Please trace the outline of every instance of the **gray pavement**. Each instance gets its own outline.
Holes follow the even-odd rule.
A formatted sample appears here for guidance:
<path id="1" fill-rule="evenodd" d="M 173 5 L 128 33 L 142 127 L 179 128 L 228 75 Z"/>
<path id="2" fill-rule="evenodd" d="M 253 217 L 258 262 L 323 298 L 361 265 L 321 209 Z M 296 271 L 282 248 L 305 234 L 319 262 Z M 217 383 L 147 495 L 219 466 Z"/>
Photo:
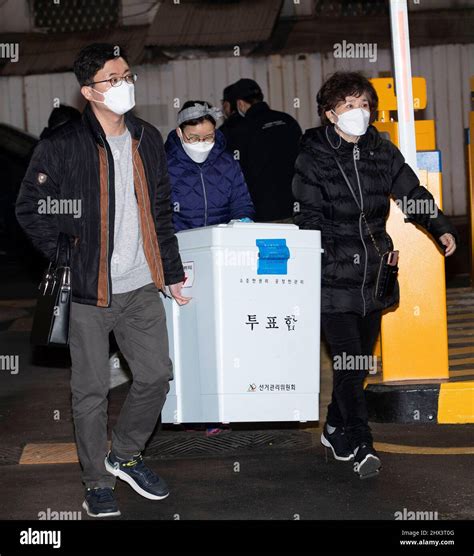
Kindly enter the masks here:
<path id="1" fill-rule="evenodd" d="M 208 438 L 205 431 L 170 426 L 158 427 L 145 454 L 147 463 L 167 480 L 172 493 L 166 500 L 155 502 L 141 498 L 124 483 L 117 481 L 116 493 L 122 516 L 104 521 L 110 524 L 141 520 L 180 522 L 219 520 L 223 525 L 231 520 L 262 522 L 328 520 L 392 522 L 409 512 L 430 512 L 423 515 L 439 520 L 472 520 L 474 516 L 472 493 L 474 454 L 472 444 L 474 425 L 422 425 L 372 424 L 375 440 L 384 466 L 379 477 L 362 481 L 354 474 L 350 463 L 334 462 L 319 443 L 320 423 L 277 423 L 241 424 Z M 64 518 L 92 522 L 81 508 L 83 493 L 78 463 L 27 464 L 18 463 L 26 445 L 51 443 L 53 451 L 62 443 L 72 446 L 74 439 L 70 404 L 68 352 L 63 350 L 31 350 L 28 340 L 34 303 L 35 283 L 26 272 L 16 272 L 12 262 L 0 276 L 0 353 L 18 356 L 19 373 L 0 370 L 0 525 L 16 520 L 35 520 L 58 512 Z M 329 358 L 322 344 L 320 412 L 323 416 L 330 396 L 331 382 Z M 114 424 L 127 393 L 128 383 L 111 389 L 109 399 L 110 427 Z"/>
<path id="2" fill-rule="evenodd" d="M 124 519 L 221 519 L 348 519 L 393 520 L 397 511 L 435 511 L 439 519 L 473 519 L 472 488 L 474 455 L 456 449 L 472 446 L 474 425 L 405 425 L 373 424 L 374 436 L 382 450 L 383 470 L 378 478 L 362 481 L 355 476 L 350 464 L 326 460 L 325 451 L 319 443 L 319 423 L 293 424 L 241 424 L 213 438 L 206 438 L 205 430 L 190 432 L 171 426 L 156 431 L 151 443 L 192 439 L 196 444 L 205 440 L 208 444 L 249 431 L 275 432 L 282 436 L 288 435 L 288 446 L 283 442 L 276 446 L 263 443 L 257 445 L 224 449 L 220 454 L 190 451 L 181 458 L 169 450 L 162 454 L 155 447 L 147 461 L 169 482 L 172 493 L 168 499 L 161 502 L 151 502 L 139 497 L 125 483 L 117 482 L 117 495 Z M 28 331 L 5 330 L 0 333 L 0 345 L 20 358 L 19 374 L 0 372 L 0 461 L 3 456 L 0 478 L 0 490 L 4 503 L 0 505 L 0 519 L 37 519 L 40 511 L 81 511 L 83 491 L 78 464 L 25 465 L 16 463 L 24 446 L 33 443 L 73 443 L 73 432 L 70 405 L 68 354 L 58 355 L 49 362 L 37 356 L 32 360 L 28 343 Z M 124 383 L 110 392 L 110 425 L 114 423 L 129 386 Z M 447 453 L 424 455 L 418 452 L 425 446 L 446 449 Z M 295 442 L 299 434 L 303 442 Z"/>

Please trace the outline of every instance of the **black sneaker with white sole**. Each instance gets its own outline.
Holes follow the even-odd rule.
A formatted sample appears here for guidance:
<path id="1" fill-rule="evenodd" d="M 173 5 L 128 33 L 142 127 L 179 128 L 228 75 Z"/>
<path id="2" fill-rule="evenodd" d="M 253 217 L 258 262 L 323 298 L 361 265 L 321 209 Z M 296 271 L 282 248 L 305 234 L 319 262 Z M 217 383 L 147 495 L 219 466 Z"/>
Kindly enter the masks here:
<path id="1" fill-rule="evenodd" d="M 327 448 L 330 448 L 335 459 L 339 461 L 349 461 L 353 459 L 354 455 L 347 436 L 342 428 L 338 427 L 330 434 L 327 427 L 327 422 L 324 426 L 321 436 L 321 444 Z"/>
<path id="2" fill-rule="evenodd" d="M 110 451 L 105 459 L 105 466 L 108 472 L 129 484 L 137 493 L 146 498 L 152 500 L 160 500 L 166 498 L 169 494 L 169 490 L 164 480 L 159 477 L 149 468 L 144 464 L 142 455 L 138 454 L 130 460 L 123 459 L 116 456 Z"/>
<path id="3" fill-rule="evenodd" d="M 109 487 L 99 487 L 95 488 L 86 488 L 85 499 L 82 506 L 89 516 L 94 517 L 113 517 L 121 515 L 116 502 L 113 489 Z"/>
<path id="4" fill-rule="evenodd" d="M 381 461 L 376 451 L 370 443 L 361 443 L 354 451 L 354 470 L 359 476 L 362 479 L 373 477 L 378 475 L 381 467 Z"/>

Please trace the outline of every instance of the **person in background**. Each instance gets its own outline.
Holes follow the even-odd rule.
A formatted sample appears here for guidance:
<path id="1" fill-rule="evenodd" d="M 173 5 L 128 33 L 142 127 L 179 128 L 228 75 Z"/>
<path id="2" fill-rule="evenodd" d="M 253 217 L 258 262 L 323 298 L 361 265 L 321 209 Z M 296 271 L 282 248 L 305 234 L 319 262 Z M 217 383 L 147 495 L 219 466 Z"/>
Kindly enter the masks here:
<path id="1" fill-rule="evenodd" d="M 81 112 L 75 108 L 67 105 L 62 104 L 58 107 L 56 107 L 52 110 L 48 119 L 48 125 L 43 130 L 40 135 L 40 140 L 48 137 L 58 128 L 62 125 L 70 121 L 80 120 L 81 116 Z"/>
<path id="2" fill-rule="evenodd" d="M 233 85 L 228 85 L 223 91 L 222 108 L 225 119 L 219 129 L 225 136 L 229 152 L 234 155 L 234 151 L 237 145 L 241 144 L 243 142 L 240 138 L 245 131 L 245 119 L 238 113 L 235 95 L 233 92 Z"/>
<path id="3" fill-rule="evenodd" d="M 230 149 L 238 151 L 242 168 L 256 211 L 256 220 L 261 222 L 278 221 L 292 222 L 294 199 L 292 193 L 292 181 L 301 133 L 301 129 L 297 121 L 291 116 L 283 112 L 272 110 L 264 100 L 263 92 L 257 83 L 251 79 L 241 79 L 232 86 L 232 94 L 235 99 L 238 112 L 244 119 L 242 132 L 235 139 L 235 143 Z"/>
<path id="4" fill-rule="evenodd" d="M 400 200 L 424 200 L 425 209 L 407 215 L 408 220 L 423 227 L 448 257 L 454 253 L 459 238 L 456 229 L 437 206 L 431 193 L 421 185 L 418 178 L 395 145 L 382 137 L 371 123 L 375 120 L 378 103 L 377 93 L 368 79 L 356 72 L 337 72 L 324 83 L 317 95 L 318 111 L 323 125 L 306 131 L 296 163 L 293 189 L 298 209 L 295 213 L 295 223 L 303 229 L 320 230 L 322 239 L 321 326 L 333 360 L 333 392 L 321 438 L 322 444 L 331 450 L 336 460 L 353 461 L 353 469 L 362 479 L 377 475 L 382 463 L 374 448 L 364 391 L 364 380 L 375 365 L 369 363 L 380 328 L 382 311 L 397 305 L 400 297 L 398 282 L 392 292 L 380 299 L 374 295 L 381 254 L 394 249 L 393 241 L 385 230 L 391 196 Z M 408 243 L 401 248 L 410 250 Z"/>
<path id="5" fill-rule="evenodd" d="M 226 150 L 226 143 L 223 133 L 216 129 L 216 123 L 221 114 L 219 110 L 203 101 L 187 101 L 178 114 L 178 127 L 169 133 L 165 146 L 171 185 L 171 197 L 174 210 L 173 221 L 176 231 L 225 223 L 235 219 L 253 219 L 254 209 L 240 165 Z"/>

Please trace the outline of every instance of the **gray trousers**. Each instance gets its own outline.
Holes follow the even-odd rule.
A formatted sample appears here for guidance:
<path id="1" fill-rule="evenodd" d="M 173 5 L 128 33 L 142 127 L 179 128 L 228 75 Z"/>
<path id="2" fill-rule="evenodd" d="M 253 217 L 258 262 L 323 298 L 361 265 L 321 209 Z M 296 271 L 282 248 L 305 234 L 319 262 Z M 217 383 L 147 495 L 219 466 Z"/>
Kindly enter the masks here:
<path id="1" fill-rule="evenodd" d="M 169 390 L 169 380 L 173 378 L 172 364 L 170 359 L 164 306 L 158 288 L 152 283 L 130 292 L 112 295 L 111 307 L 104 308 L 72 302 L 70 332 L 70 351 L 72 364 L 71 383 L 73 416 L 78 454 L 82 469 L 82 479 L 86 487 L 114 487 L 116 478 L 105 470 L 104 460 L 107 452 L 108 395 L 110 380 L 109 357 L 109 332 L 113 331 L 121 352 L 126 359 L 133 375 L 133 381 L 112 434 L 112 451 L 119 457 L 128 459 L 142 451 L 155 427 Z"/>

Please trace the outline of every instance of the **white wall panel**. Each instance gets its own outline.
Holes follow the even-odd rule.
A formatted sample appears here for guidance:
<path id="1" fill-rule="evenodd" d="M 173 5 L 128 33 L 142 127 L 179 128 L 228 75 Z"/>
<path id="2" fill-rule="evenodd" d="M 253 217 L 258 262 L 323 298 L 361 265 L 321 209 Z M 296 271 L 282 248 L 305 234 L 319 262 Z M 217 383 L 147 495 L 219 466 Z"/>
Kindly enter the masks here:
<path id="1" fill-rule="evenodd" d="M 253 78 L 260 84 L 266 99 L 274 109 L 287 111 L 298 120 L 303 130 L 319 125 L 315 98 L 324 78 L 338 70 L 362 70 L 370 77 L 376 77 L 381 72 L 390 72 L 392 66 L 390 49 L 377 50 L 377 60 L 373 64 L 369 59 L 335 58 L 332 52 L 323 54 L 277 55 L 256 58 L 233 56 L 221 58 L 178 60 L 158 65 L 145 65 L 135 68 L 140 77 L 137 86 L 137 112 L 160 129 L 165 138 L 171 129 L 175 127 L 178 108 L 172 104 L 177 97 L 181 106 L 187 100 L 195 98 L 209 101 L 219 107 L 223 88 L 241 77 Z M 434 119 L 436 123 L 438 147 L 442 152 L 443 166 L 443 200 L 446 213 L 452 215 L 467 214 L 464 131 L 467 126 L 471 100 L 468 80 L 474 73 L 474 44 L 464 45 L 446 45 L 411 49 L 413 74 L 426 77 L 428 90 L 428 106 L 424 113 L 425 118 Z M 67 104 L 81 108 L 82 102 L 76 80 L 72 73 L 19 77 L 0 77 L 0 120 L 38 135 L 45 126 L 55 98 Z M 301 107 L 294 109 L 294 97 L 299 99 Z"/>

